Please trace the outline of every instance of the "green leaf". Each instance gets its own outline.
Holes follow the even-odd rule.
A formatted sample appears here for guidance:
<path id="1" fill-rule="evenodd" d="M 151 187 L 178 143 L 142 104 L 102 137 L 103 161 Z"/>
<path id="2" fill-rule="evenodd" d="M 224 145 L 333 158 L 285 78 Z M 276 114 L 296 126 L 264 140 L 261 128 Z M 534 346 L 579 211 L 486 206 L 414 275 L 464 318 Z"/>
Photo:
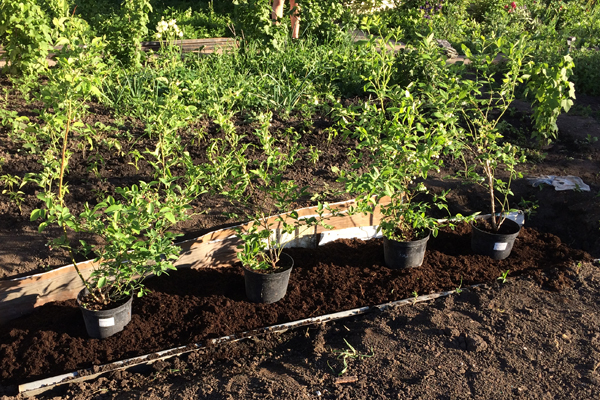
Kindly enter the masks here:
<path id="1" fill-rule="evenodd" d="M 43 211 L 40 209 L 37 209 L 33 210 L 30 217 L 30 221 L 35 221 L 43 215 Z"/>
<path id="2" fill-rule="evenodd" d="M 105 211 L 106 213 L 110 213 L 116 211 L 118 211 L 122 209 L 122 205 L 118 204 L 116 204 L 109 206 Z"/>
<path id="3" fill-rule="evenodd" d="M 168 212 L 163 215 L 172 223 L 175 224 L 176 222 L 175 216 L 170 212 Z"/>
<path id="4" fill-rule="evenodd" d="M 97 287 L 100 288 L 101 288 L 105 286 L 107 282 L 107 281 L 106 277 L 102 277 L 98 280 Z"/>

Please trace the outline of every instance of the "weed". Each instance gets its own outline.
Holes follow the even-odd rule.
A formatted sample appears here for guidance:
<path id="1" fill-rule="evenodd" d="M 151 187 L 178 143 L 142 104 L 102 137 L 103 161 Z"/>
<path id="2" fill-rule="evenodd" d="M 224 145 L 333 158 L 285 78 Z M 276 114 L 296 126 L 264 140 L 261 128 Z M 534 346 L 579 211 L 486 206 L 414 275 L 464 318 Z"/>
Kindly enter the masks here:
<path id="1" fill-rule="evenodd" d="M 332 127 L 329 127 L 325 129 L 324 132 L 327 132 L 327 141 L 330 145 L 333 141 L 333 139 L 337 137 L 338 133 L 336 129 Z"/>
<path id="2" fill-rule="evenodd" d="M 416 304 L 418 296 L 419 296 L 416 290 L 411 293 L 413 297 L 413 305 Z"/>
<path id="3" fill-rule="evenodd" d="M 575 66 L 573 60 L 569 55 L 565 55 L 562 60 L 555 64 L 550 66 L 545 63 L 539 63 L 535 65 L 531 62 L 528 66 L 530 75 L 525 92 L 534 94 L 533 109 L 534 110 L 533 119 L 535 128 L 532 137 L 537 140 L 539 144 L 548 144 L 557 138 L 558 132 L 557 119 L 560 114 L 561 110 L 568 112 L 573 104 L 573 100 L 575 97 L 575 85 L 567 79 L 574 73 L 572 71 Z"/>
<path id="4" fill-rule="evenodd" d="M 374 356 L 374 351 L 371 347 L 371 354 L 360 354 L 344 337 L 344 341 L 348 347 L 348 349 L 342 350 L 332 350 L 333 353 L 338 354 L 337 358 L 342 360 L 343 368 L 337 374 L 335 370 L 329 363 L 329 360 L 327 363 L 330 369 L 339 376 L 341 376 L 347 372 L 349 368 L 348 364 L 347 359 L 360 359 L 369 358 Z"/>
<path id="5" fill-rule="evenodd" d="M 320 156 L 322 152 L 317 148 L 311 145 L 308 150 L 309 152 L 309 157 L 311 162 L 315 165 L 318 163 Z"/>
<path id="6" fill-rule="evenodd" d="M 519 208 L 524 212 L 527 218 L 529 218 L 537 213 L 537 209 L 539 208 L 539 201 L 537 200 L 526 200 L 522 197 L 520 201 L 518 204 Z"/>
<path id="7" fill-rule="evenodd" d="M 508 271 L 503 272 L 500 277 L 497 278 L 497 280 L 501 281 L 502 284 L 506 283 L 508 275 L 510 270 L 506 270 Z"/>
<path id="8" fill-rule="evenodd" d="M 460 283 L 459 285 L 455 290 L 455 291 L 457 294 L 461 294 L 463 290 L 462 287 L 462 275 L 460 279 Z"/>
<path id="9" fill-rule="evenodd" d="M 588 117 L 592 115 L 592 111 L 591 106 L 587 105 L 588 106 L 583 106 L 578 104 L 574 104 L 571 108 L 568 113 L 569 115 L 580 116 Z"/>
<path id="10" fill-rule="evenodd" d="M 131 151 L 127 154 L 133 159 L 133 162 L 130 162 L 127 164 L 132 165 L 136 168 L 136 171 L 139 170 L 138 163 L 141 159 L 145 159 L 144 158 L 139 152 L 137 149 L 135 149 Z"/>
<path id="11" fill-rule="evenodd" d="M 586 134 L 588 135 L 583 139 L 577 139 L 576 138 L 575 143 L 581 146 L 588 147 L 592 145 L 598 141 L 598 137 L 590 134 Z"/>
<path id="12" fill-rule="evenodd" d="M 21 206 L 24 199 L 24 192 L 17 190 L 24 186 L 26 182 L 19 177 L 9 174 L 4 175 L 0 176 L 0 184 L 7 188 L 2 190 L 1 194 L 8 195 L 11 202 L 15 203 L 18 207 L 21 212 L 22 210 Z M 15 186 L 19 187 L 15 191 Z"/>

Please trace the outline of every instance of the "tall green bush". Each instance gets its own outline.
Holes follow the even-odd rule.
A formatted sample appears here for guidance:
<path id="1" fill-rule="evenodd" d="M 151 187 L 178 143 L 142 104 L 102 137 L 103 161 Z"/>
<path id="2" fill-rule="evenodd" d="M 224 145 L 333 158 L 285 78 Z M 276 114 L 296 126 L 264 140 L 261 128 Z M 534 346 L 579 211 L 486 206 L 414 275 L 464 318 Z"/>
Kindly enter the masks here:
<path id="1" fill-rule="evenodd" d="M 268 52 L 272 50 L 281 51 L 287 39 L 287 31 L 289 28 L 285 18 L 281 19 L 279 26 L 273 23 L 271 15 L 272 9 L 270 0 L 234 0 L 235 7 L 234 10 L 235 34 L 242 39 L 242 44 L 247 44 L 249 40 L 257 41 L 262 44 L 264 51 Z"/>
<path id="2" fill-rule="evenodd" d="M 35 1 L 3 0 L 0 9 L 0 41 L 6 52 L 7 63 L 5 70 L 12 74 L 34 74 L 47 67 L 46 58 L 51 47 L 51 29 L 48 16 Z"/>
<path id="3" fill-rule="evenodd" d="M 140 63 L 141 57 L 141 43 L 148 35 L 148 31 L 149 13 L 152 12 L 152 6 L 150 0 L 124 0 L 119 8 L 106 14 L 102 14 L 99 18 L 94 18 L 93 26 L 97 28 L 96 35 L 101 36 L 106 36 L 108 43 L 107 50 L 127 65 L 136 65 Z"/>
<path id="4" fill-rule="evenodd" d="M 600 51 L 593 49 L 581 49 L 571 53 L 574 63 L 572 80 L 578 93 L 595 96 L 600 96 Z"/>
<path id="5" fill-rule="evenodd" d="M 529 75 L 525 94 L 531 93 L 534 97 L 532 105 L 533 109 L 534 131 L 532 135 L 541 144 L 549 143 L 557 138 L 558 132 L 557 119 L 563 109 L 567 113 L 573 104 L 575 96 L 575 88 L 573 83 L 569 81 L 574 65 L 572 58 L 567 55 L 559 62 L 551 66 L 545 63 L 529 64 Z"/>

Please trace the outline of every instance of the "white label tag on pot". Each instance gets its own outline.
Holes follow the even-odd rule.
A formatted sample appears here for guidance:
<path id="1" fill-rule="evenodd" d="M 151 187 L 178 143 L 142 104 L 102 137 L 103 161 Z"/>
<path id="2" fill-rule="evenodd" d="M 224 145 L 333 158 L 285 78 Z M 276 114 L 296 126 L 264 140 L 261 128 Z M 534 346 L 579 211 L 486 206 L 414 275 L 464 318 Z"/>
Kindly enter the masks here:
<path id="1" fill-rule="evenodd" d="M 115 322 L 114 317 L 109 317 L 111 318 L 100 319 L 98 320 L 99 326 L 100 327 L 110 327 L 115 325 Z"/>
<path id="2" fill-rule="evenodd" d="M 505 243 L 499 242 L 494 244 L 494 250 L 497 251 L 502 251 L 506 249 L 508 244 L 509 243 Z"/>

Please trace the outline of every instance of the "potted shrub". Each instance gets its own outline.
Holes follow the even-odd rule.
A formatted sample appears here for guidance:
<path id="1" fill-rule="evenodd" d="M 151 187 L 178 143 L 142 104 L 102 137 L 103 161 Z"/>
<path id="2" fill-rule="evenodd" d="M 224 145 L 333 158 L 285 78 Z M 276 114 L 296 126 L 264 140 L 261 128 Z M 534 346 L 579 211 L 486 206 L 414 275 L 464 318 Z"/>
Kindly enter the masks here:
<path id="1" fill-rule="evenodd" d="M 492 43 L 484 42 L 482 52 L 488 47 L 505 54 L 501 82 L 496 84 L 495 77 L 498 67 L 494 65 L 492 57 L 484 55 L 474 56 L 468 48 L 463 47 L 467 57 L 472 60 L 477 78 L 473 80 L 464 80 L 458 88 L 459 96 L 458 108 L 463 117 L 466 129 L 463 135 L 461 157 L 465 166 L 463 174 L 468 180 L 482 186 L 487 192 L 490 215 L 476 220 L 472 224 L 472 248 L 475 253 L 486 255 L 499 260 L 507 258 L 520 231 L 520 225 L 507 218 L 512 181 L 523 176 L 516 171 L 516 164 L 526 161 L 518 148 L 507 142 L 501 142 L 502 136 L 498 129 L 498 124 L 515 96 L 515 89 L 527 76 L 522 74 L 523 60 L 526 54 L 526 47 L 522 40 L 509 45 L 501 38 Z M 502 179 L 497 176 L 499 171 L 504 171 L 508 178 Z"/>
<path id="2" fill-rule="evenodd" d="M 149 129 L 154 129 L 157 137 L 156 151 L 146 151 L 148 164 L 154 167 L 154 179 L 149 182 L 140 181 L 138 185 L 116 189 L 115 196 L 103 195 L 95 205 L 84 204 L 83 211 L 74 212 L 67 202 L 68 185 L 66 176 L 72 151 L 78 144 L 77 134 L 87 127 L 80 121 L 86 110 L 86 103 L 94 95 L 99 95 L 103 77 L 106 72 L 101 56 L 102 42 L 95 39 L 90 46 L 74 46 L 74 51 L 58 57 L 58 65 L 50 72 L 52 80 L 41 90 L 46 109 L 54 110 L 46 116 L 50 121 L 44 126 L 35 128 L 49 131 L 48 137 L 53 139 L 46 144 L 41 172 L 27 174 L 25 181 L 36 184 L 43 206 L 32 211 L 31 221 L 41 220 L 39 227 L 40 232 L 54 223 L 63 233 L 49 244 L 67 251 L 84 288 L 77 297 L 90 337 L 105 338 L 123 329 L 131 318 L 131 296 L 143 296 L 147 291 L 142 281 L 150 275 L 161 275 L 175 268 L 172 263 L 178 258 L 179 248 L 172 243 L 178 235 L 167 231 L 175 224 L 189 218 L 189 203 L 205 190 L 204 170 L 194 165 L 188 153 L 184 152 L 177 130 L 189 110 L 167 102 L 161 107 Z M 87 279 L 78 267 L 77 254 L 87 256 L 91 251 L 96 255 L 96 267 Z M 92 236 L 95 243 L 83 240 L 73 241 L 71 236 L 82 233 Z M 175 177 L 171 170 L 176 169 L 184 173 Z"/>
<path id="3" fill-rule="evenodd" d="M 352 151 L 353 170 L 340 172 L 340 181 L 345 183 L 347 192 L 356 194 L 357 206 L 350 212 L 373 212 L 380 199 L 385 196 L 389 197 L 389 203 L 381 205 L 382 220 L 379 227 L 384 237 L 384 250 L 386 265 L 391 268 L 402 268 L 415 267 L 422 264 L 427 242 L 430 234 L 437 235 L 439 225 L 438 220 L 426 214 L 432 205 L 448 210 L 443 201 L 446 193 L 434 197 L 432 203 L 416 201 L 417 195 L 427 193 L 427 189 L 423 183 L 417 180 L 427 178 L 429 170 L 439 170 L 440 162 L 439 155 L 450 142 L 445 130 L 431 126 L 425 127 L 418 111 L 420 104 L 409 91 L 410 85 L 399 97 L 390 99 L 398 106 L 389 106 L 386 111 L 379 110 L 374 105 L 366 104 L 360 119 L 354 122 L 355 128 L 352 132 L 349 128 L 347 133 L 358 139 L 357 151 Z"/>
<path id="4" fill-rule="evenodd" d="M 174 239 L 180 235 L 167 231 L 176 223 L 188 219 L 189 202 L 198 194 L 196 186 L 190 185 L 183 188 L 169 181 L 146 183 L 142 181 L 137 185 L 116 189 L 119 200 L 110 195 L 94 206 L 85 204 L 83 212 L 72 214 L 61 196 L 57 197 L 48 192 L 37 195 L 45 204 L 44 208 L 33 210 L 31 220 L 42 219 L 40 231 L 53 223 L 61 227 L 63 235 L 51 241 L 50 246 L 63 248 L 67 250 L 84 287 L 77 297 L 77 301 L 82 311 L 88 333 L 93 338 L 105 338 L 122 330 L 131 318 L 131 301 L 133 296 L 141 297 L 148 292 L 143 283 L 145 278 L 153 275 L 159 276 L 175 269 L 173 263 L 179 258 L 180 248 L 174 244 Z M 76 260 L 76 254 L 83 254 L 86 259 L 93 252 L 96 264 L 88 279 L 83 276 Z M 70 232 L 91 234 L 97 243 L 93 244 L 85 240 L 79 240 L 80 246 L 74 247 L 69 236 Z"/>
<path id="5" fill-rule="evenodd" d="M 267 213 L 259 212 L 254 214 L 250 223 L 244 227 L 236 228 L 237 235 L 241 242 L 237 255 L 242 264 L 244 274 L 246 295 L 250 301 L 258 303 L 275 303 L 285 296 L 294 262 L 293 258 L 282 250 L 289 241 L 284 238 L 285 233 L 292 239 L 295 232 L 301 233 L 306 231 L 311 227 L 323 221 L 323 213 L 325 209 L 321 204 L 318 217 L 312 217 L 305 219 L 300 219 L 296 212 L 281 213 L 277 215 L 274 222 L 270 222 Z M 273 230 L 276 225 L 277 229 Z M 299 192 L 295 192 L 294 196 Z"/>
<path id="6" fill-rule="evenodd" d="M 212 173 L 223 178 L 217 192 L 225 195 L 250 222 L 244 226 L 236 228 L 237 235 L 241 242 L 237 256 L 241 263 L 244 271 L 246 294 L 251 301 L 261 303 L 273 303 L 284 297 L 287 290 L 290 275 L 294 262 L 291 256 L 283 252 L 285 245 L 294 238 L 293 233 L 300 234 L 317 225 L 326 226 L 324 214 L 328 207 L 320 205 L 316 216 L 302 218 L 293 210 L 300 200 L 308 198 L 306 187 L 300 187 L 291 179 L 285 178 L 284 174 L 299 158 L 300 145 L 292 140 L 282 142 L 273 137 L 269 131 L 271 113 L 258 116 L 260 127 L 255 132 L 255 138 L 260 144 L 243 143 L 242 138 L 224 124 L 227 137 L 216 142 L 209 153 L 209 164 L 213 166 Z M 254 153 L 254 161 L 249 160 L 250 153 Z M 223 170 L 223 165 L 228 166 L 228 170 Z M 268 216 L 277 216 L 270 220 Z"/>

